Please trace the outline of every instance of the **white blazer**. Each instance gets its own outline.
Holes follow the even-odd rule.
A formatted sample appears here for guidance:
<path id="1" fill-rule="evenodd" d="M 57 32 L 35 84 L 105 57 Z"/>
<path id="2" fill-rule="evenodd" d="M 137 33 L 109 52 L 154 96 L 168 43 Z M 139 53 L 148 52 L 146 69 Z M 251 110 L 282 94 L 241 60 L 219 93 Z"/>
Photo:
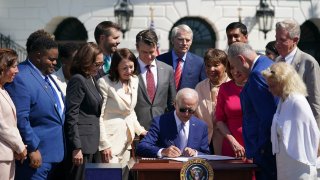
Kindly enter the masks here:
<path id="1" fill-rule="evenodd" d="M 17 125 L 16 109 L 10 97 L 7 92 L 3 89 L 0 88 L 0 161 L 10 161 L 14 160 L 14 152 L 21 153 L 25 148 L 25 146 L 20 135 Z"/>
<path id="2" fill-rule="evenodd" d="M 273 120 L 271 128 L 271 137 L 273 154 L 278 153 L 279 151 L 279 140 L 277 134 L 277 126 L 282 130 L 282 140 L 289 156 L 298 161 L 305 164 L 310 165 L 316 165 L 317 153 L 318 148 L 319 144 L 320 134 L 317 124 L 309 104 L 304 96 L 300 94 L 290 94 L 284 102 L 280 101 L 275 114 Z"/>
<path id="3" fill-rule="evenodd" d="M 117 156 L 121 156 L 127 149 L 131 148 L 130 144 L 131 144 L 135 136 L 135 133 L 139 135 L 146 130 L 141 126 L 137 119 L 136 114 L 134 110 L 137 100 L 138 83 L 139 81 L 137 76 L 132 76 L 129 81 L 129 93 L 130 95 L 126 94 L 124 90 L 120 81 L 116 82 L 112 82 L 107 75 L 99 79 L 97 83 L 101 91 L 102 96 L 104 97 L 100 119 L 100 138 L 99 151 L 107 148 L 111 148 L 112 154 Z"/>

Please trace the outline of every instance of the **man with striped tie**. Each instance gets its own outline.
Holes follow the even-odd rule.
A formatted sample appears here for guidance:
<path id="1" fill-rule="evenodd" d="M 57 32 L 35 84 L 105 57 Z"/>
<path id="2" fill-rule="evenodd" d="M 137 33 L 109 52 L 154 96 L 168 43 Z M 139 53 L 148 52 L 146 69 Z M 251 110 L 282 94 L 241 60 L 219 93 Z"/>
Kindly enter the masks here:
<path id="1" fill-rule="evenodd" d="M 194 89 L 198 83 L 206 78 L 204 63 L 203 58 L 193 53 L 189 52 L 192 42 L 193 38 L 193 33 L 190 27 L 184 24 L 182 24 L 173 28 L 171 35 L 171 42 L 173 46 L 172 50 L 166 53 L 162 54 L 157 57 L 158 60 L 166 63 L 174 68 L 175 83 L 177 91 L 181 89 L 186 87 Z"/>

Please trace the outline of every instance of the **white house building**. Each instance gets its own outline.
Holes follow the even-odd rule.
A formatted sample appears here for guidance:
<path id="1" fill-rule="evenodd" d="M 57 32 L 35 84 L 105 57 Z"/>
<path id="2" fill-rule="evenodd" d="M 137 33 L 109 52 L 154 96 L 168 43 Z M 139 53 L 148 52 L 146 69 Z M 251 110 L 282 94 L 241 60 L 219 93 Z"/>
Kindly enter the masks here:
<path id="1" fill-rule="evenodd" d="M 125 33 L 125 37 L 121 41 L 120 47 L 126 47 L 135 51 L 135 36 L 141 30 L 149 28 L 151 21 L 151 8 L 153 12 L 154 25 L 160 40 L 160 51 L 165 53 L 170 47 L 169 36 L 171 30 L 175 24 L 186 23 L 194 30 L 194 38 L 193 51 L 201 55 L 209 47 L 223 49 L 227 49 L 227 41 L 225 31 L 226 26 L 232 22 L 241 20 L 248 28 L 249 32 L 249 43 L 258 51 L 263 51 L 268 41 L 275 40 L 275 22 L 285 19 L 292 18 L 301 24 L 302 32 L 301 43 L 299 47 L 319 58 L 320 56 L 320 35 L 319 31 L 320 23 L 320 0 L 268 0 L 266 1 L 274 11 L 273 29 L 268 33 L 265 40 L 263 32 L 259 31 L 256 16 L 256 12 L 260 2 L 259 0 L 131 0 L 133 7 L 133 15 L 131 29 Z M 43 29 L 54 34 L 61 22 L 70 17 L 77 20 L 83 24 L 82 33 L 87 32 L 87 41 L 94 41 L 94 30 L 96 25 L 100 22 L 106 20 L 115 21 L 114 12 L 114 6 L 119 0 L 7 0 L 0 0 L 0 33 L 25 48 L 26 39 L 34 30 Z M 65 37 L 69 34 L 76 34 L 77 29 L 66 23 L 59 32 Z"/>

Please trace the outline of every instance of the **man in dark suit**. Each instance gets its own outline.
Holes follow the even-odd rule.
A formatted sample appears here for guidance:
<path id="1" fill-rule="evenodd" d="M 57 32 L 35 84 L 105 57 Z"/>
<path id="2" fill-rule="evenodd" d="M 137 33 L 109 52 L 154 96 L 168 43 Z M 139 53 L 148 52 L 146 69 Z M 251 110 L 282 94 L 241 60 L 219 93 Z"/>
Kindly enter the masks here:
<path id="1" fill-rule="evenodd" d="M 239 42 L 248 43 L 248 33 L 247 28 L 243 23 L 239 22 L 233 22 L 229 24 L 226 29 L 226 33 L 229 47 L 232 43 L 236 42 Z"/>
<path id="2" fill-rule="evenodd" d="M 253 162 L 257 164 L 260 170 L 256 172 L 256 176 L 257 180 L 271 180 L 277 178 L 276 171 L 276 165 L 275 156 L 272 155 L 272 148 L 270 136 L 271 132 L 271 127 L 273 116 L 276 110 L 277 102 L 278 102 L 268 90 L 268 86 L 260 71 L 267 69 L 267 68 L 274 62 L 265 56 L 257 55 L 250 45 L 240 42 L 235 42 L 229 46 L 228 53 L 228 59 L 231 65 L 249 76 L 247 82 L 240 95 L 241 104 L 243 115 L 243 134 L 245 145 L 246 157 L 250 159 L 253 158 Z"/>
<path id="3" fill-rule="evenodd" d="M 135 109 L 137 116 L 138 120 L 142 126 L 148 129 L 152 121 L 153 117 L 161 115 L 165 112 L 173 109 L 173 104 L 176 91 L 174 83 L 174 79 L 173 72 L 172 68 L 168 65 L 155 59 L 156 58 L 157 40 L 158 42 L 157 36 L 155 32 L 150 30 L 143 30 L 138 33 L 136 37 L 136 48 L 139 54 L 138 59 L 139 67 L 138 65 L 139 78 L 139 82 L 137 103 Z"/>
<path id="4" fill-rule="evenodd" d="M 52 39 L 44 36 L 40 36 L 31 45 L 27 60 L 18 66 L 20 72 L 16 77 L 13 82 L 6 87 L 17 109 L 17 121 L 19 130 L 24 142 L 27 146 L 28 152 L 28 159 L 22 164 L 16 162 L 16 179 L 50 179 L 50 175 L 57 164 L 63 160 L 65 151 L 63 127 L 64 121 L 64 98 L 59 88 L 50 75 L 54 70 L 58 56 L 58 44 Z"/>
<path id="5" fill-rule="evenodd" d="M 174 70 L 175 79 L 175 83 L 177 91 L 180 89 L 187 87 L 194 89 L 198 83 L 206 78 L 204 63 L 203 58 L 196 55 L 188 51 L 191 45 L 193 37 L 193 33 L 189 26 L 183 24 L 173 28 L 172 32 L 171 41 L 173 45 L 173 50 L 166 53 L 162 54 L 157 57 L 158 60 L 166 63 L 171 66 Z"/>
<path id="6" fill-rule="evenodd" d="M 315 58 L 308 54 L 300 50 L 297 46 L 300 39 L 300 25 L 296 21 L 292 20 L 284 20 L 276 24 L 276 47 L 280 55 L 276 60 L 276 62 L 283 61 L 293 66 L 301 77 L 306 85 L 308 94 L 307 99 L 310 105 L 318 125 L 318 128 L 320 128 L 320 70 L 319 65 Z"/>
<path id="7" fill-rule="evenodd" d="M 185 88 L 178 91 L 176 98 L 175 105 L 175 111 L 167 113 L 155 118 L 146 136 L 139 144 L 137 148 L 137 155 L 144 157 L 177 157 L 182 155 L 185 156 L 195 156 L 199 154 L 209 154 L 208 140 L 207 125 L 202 121 L 194 116 L 193 115 L 198 104 L 198 95 L 196 91 L 189 88 Z"/>
<path id="8" fill-rule="evenodd" d="M 121 33 L 119 25 L 113 22 L 109 21 L 103 21 L 96 26 L 94 33 L 95 40 L 99 47 L 102 51 L 103 52 L 104 64 L 95 77 L 97 79 L 107 74 L 108 73 L 110 68 L 112 55 L 117 49 L 117 47 L 120 43 L 120 37 Z"/>

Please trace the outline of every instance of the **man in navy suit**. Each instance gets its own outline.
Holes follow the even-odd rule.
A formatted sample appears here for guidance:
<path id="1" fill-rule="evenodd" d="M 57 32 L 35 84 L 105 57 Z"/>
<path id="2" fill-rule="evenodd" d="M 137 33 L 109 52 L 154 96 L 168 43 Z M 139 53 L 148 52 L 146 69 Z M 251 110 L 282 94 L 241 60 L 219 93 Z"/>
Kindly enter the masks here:
<path id="1" fill-rule="evenodd" d="M 162 54 L 157 57 L 158 60 L 164 62 L 173 67 L 175 74 L 175 79 L 176 87 L 177 91 L 181 89 L 186 87 L 194 89 L 198 83 L 206 78 L 204 63 L 203 58 L 194 54 L 188 51 L 191 46 L 193 37 L 193 33 L 189 26 L 183 24 L 177 26 L 173 28 L 171 38 L 171 42 L 173 45 L 173 50 L 166 53 Z M 181 66 L 181 71 L 176 69 Z M 179 73 L 179 77 L 178 79 L 176 73 Z"/>
<path id="2" fill-rule="evenodd" d="M 208 140 L 207 125 L 202 121 L 196 118 L 193 114 L 198 104 L 198 95 L 196 91 L 192 89 L 188 88 L 184 88 L 179 91 L 176 96 L 175 107 L 175 111 L 167 113 L 155 118 L 146 136 L 139 144 L 137 148 L 137 155 L 144 157 L 177 157 L 182 155 L 185 156 L 195 156 L 199 154 L 209 154 Z"/>
<path id="3" fill-rule="evenodd" d="M 253 162 L 257 164 L 260 170 L 256 172 L 256 180 L 271 180 L 277 178 L 276 171 L 276 165 L 275 156 L 272 155 L 272 149 L 270 137 L 270 132 L 273 116 L 276 110 L 278 100 L 268 91 L 268 87 L 265 80 L 260 72 L 266 69 L 274 62 L 265 56 L 257 55 L 250 45 L 240 42 L 235 42 L 229 46 L 228 53 L 228 59 L 231 65 L 240 71 L 249 75 L 247 82 L 240 95 L 241 104 L 243 115 L 243 134 L 245 145 L 246 157 L 250 159 L 253 158 Z"/>
<path id="4" fill-rule="evenodd" d="M 28 152 L 28 158 L 21 165 L 20 161 L 16 163 L 16 175 L 15 179 L 21 180 L 28 179 L 35 180 L 50 179 L 50 175 L 57 164 L 63 160 L 65 150 L 63 127 L 64 121 L 64 98 L 59 88 L 50 75 L 54 71 L 58 56 L 58 44 L 52 39 L 44 36 L 40 36 L 31 45 L 27 60 L 18 66 L 20 72 L 16 77 L 13 82 L 6 87 L 16 107 L 17 117 L 17 124 L 21 135 L 24 142 L 27 146 Z"/>

